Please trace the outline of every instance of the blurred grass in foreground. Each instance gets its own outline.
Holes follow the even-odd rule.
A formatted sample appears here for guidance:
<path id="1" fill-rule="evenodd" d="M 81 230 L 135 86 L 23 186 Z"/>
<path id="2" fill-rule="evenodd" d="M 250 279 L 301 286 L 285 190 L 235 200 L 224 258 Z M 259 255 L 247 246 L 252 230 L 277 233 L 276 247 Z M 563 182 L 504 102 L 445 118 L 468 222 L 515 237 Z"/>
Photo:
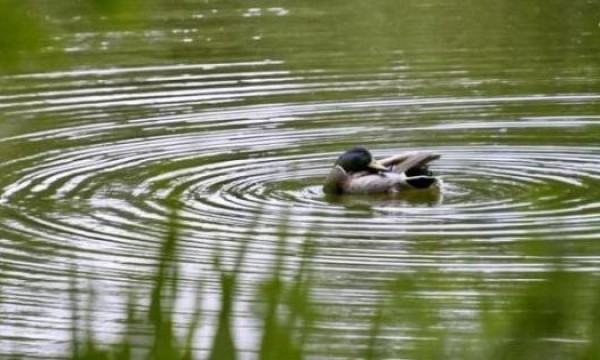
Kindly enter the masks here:
<path id="1" fill-rule="evenodd" d="M 313 295 L 318 279 L 310 264 L 316 250 L 311 239 L 305 241 L 300 265 L 292 276 L 283 273 L 287 241 L 285 225 L 280 228 L 280 236 L 271 270 L 263 281 L 255 286 L 259 340 L 252 358 L 264 360 L 321 358 L 374 359 L 396 358 L 423 359 L 596 359 L 600 354 L 600 281 L 589 274 L 568 271 L 556 255 L 553 268 L 519 287 L 512 297 L 504 299 L 481 296 L 478 314 L 473 314 L 477 329 L 474 336 L 464 336 L 464 329 L 448 326 L 442 319 L 445 311 L 426 293 L 440 291 L 449 275 L 429 271 L 398 276 L 379 289 L 383 295 L 372 303 L 373 313 L 365 326 L 367 333 L 342 351 L 331 351 L 311 345 L 311 339 L 321 336 L 342 343 L 347 340 L 330 330 L 323 336 L 324 323 L 329 321 L 326 305 L 320 305 Z M 122 338 L 113 344 L 104 344 L 96 336 L 91 316 L 96 306 L 93 293 L 82 293 L 75 285 L 77 273 L 73 268 L 71 291 L 72 330 L 71 351 L 65 358 L 74 359 L 195 359 L 225 360 L 242 358 L 234 335 L 235 318 L 233 309 L 239 300 L 237 289 L 249 241 L 240 244 L 231 270 L 226 270 L 217 253 L 213 265 L 220 275 L 220 306 L 210 348 L 203 349 L 204 357 L 199 356 L 199 350 L 195 345 L 196 331 L 203 318 L 201 286 L 198 286 L 195 309 L 184 327 L 185 333 L 175 331 L 175 305 L 179 288 L 177 243 L 179 230 L 177 215 L 174 211 L 169 221 L 156 266 L 148 305 L 139 305 L 136 300 L 142 295 L 130 291 Z M 86 309 L 78 309 L 80 295 L 90 299 Z M 413 329 L 411 336 L 402 336 L 401 329 Z M 479 291 L 484 287 L 474 283 L 474 290 Z M 431 288 L 437 282 L 440 288 Z"/>
<path id="2" fill-rule="evenodd" d="M 92 293 L 90 307 L 83 311 L 78 308 L 78 291 L 75 285 L 77 273 L 74 269 L 71 276 L 72 341 L 70 359 L 195 359 L 194 348 L 195 333 L 202 315 L 200 285 L 196 297 L 196 307 L 187 326 L 186 334 L 178 337 L 175 331 L 174 308 L 179 288 L 177 244 L 179 227 L 176 212 L 173 212 L 160 251 L 153 278 L 150 304 L 145 307 L 137 304 L 133 291 L 129 295 L 124 334 L 121 340 L 111 345 L 102 345 L 94 334 L 89 316 L 93 313 L 94 302 Z M 259 359 L 304 359 L 309 332 L 313 327 L 313 314 L 311 310 L 310 293 L 309 263 L 313 247 L 311 241 L 306 241 L 302 256 L 303 260 L 292 280 L 283 280 L 283 255 L 287 239 L 282 234 L 271 274 L 256 289 L 259 321 L 262 331 L 258 354 Z M 213 265 L 220 275 L 220 308 L 216 327 L 207 359 L 216 360 L 237 359 L 239 355 L 232 333 L 234 318 L 233 310 L 236 299 L 238 280 L 249 240 L 241 244 L 232 270 L 227 270 L 216 253 Z M 80 319 L 87 319 L 82 327 Z"/>

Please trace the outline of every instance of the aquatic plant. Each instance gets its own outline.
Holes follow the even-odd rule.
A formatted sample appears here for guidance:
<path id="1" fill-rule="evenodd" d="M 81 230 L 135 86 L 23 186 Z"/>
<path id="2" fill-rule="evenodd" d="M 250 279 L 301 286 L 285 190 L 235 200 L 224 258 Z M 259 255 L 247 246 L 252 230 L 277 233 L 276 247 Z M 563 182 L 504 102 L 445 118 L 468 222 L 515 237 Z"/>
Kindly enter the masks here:
<path id="1" fill-rule="evenodd" d="M 177 246 L 180 227 L 177 220 L 177 211 L 172 211 L 155 267 L 149 304 L 145 306 L 138 303 L 140 295 L 130 290 L 122 338 L 111 345 L 103 344 L 95 334 L 91 317 L 97 305 L 94 300 L 93 287 L 89 287 L 85 294 L 76 286 L 77 268 L 71 268 L 71 293 L 72 330 L 70 359 L 192 359 L 197 358 L 194 352 L 195 336 L 203 310 L 201 305 L 202 287 L 198 286 L 194 311 L 186 327 L 186 335 L 178 336 L 175 330 L 175 305 L 179 291 L 178 255 Z M 306 240 L 303 250 L 302 261 L 292 279 L 284 279 L 284 263 L 286 236 L 282 229 L 277 253 L 269 276 L 256 286 L 257 310 L 262 332 L 257 357 L 261 359 L 304 359 L 307 343 L 315 316 L 311 307 L 310 259 L 314 248 L 310 240 Z M 248 242 L 243 242 L 236 255 L 234 267 L 230 271 L 222 264 L 218 252 L 214 256 L 214 266 L 219 275 L 220 303 L 216 327 L 207 358 L 211 360 L 238 359 L 238 351 L 232 332 L 235 317 L 233 311 L 236 298 L 238 281 L 247 248 Z M 78 296 L 88 295 L 89 302 L 87 309 L 80 309 Z"/>
<path id="2" fill-rule="evenodd" d="M 315 244 L 309 239 L 304 243 L 301 263 L 292 276 L 285 276 L 286 228 L 281 226 L 277 252 L 266 279 L 255 286 L 256 313 L 261 333 L 255 355 L 256 359 L 307 359 L 312 355 L 349 358 L 379 359 L 401 356 L 416 359 L 583 359 L 593 359 L 599 354 L 600 284 L 598 280 L 570 270 L 558 257 L 552 269 L 517 287 L 512 297 L 504 299 L 490 299 L 485 295 L 486 279 L 473 280 L 473 289 L 479 292 L 478 331 L 466 337 L 461 329 L 452 327 L 440 305 L 426 293 L 430 291 L 442 291 L 449 275 L 430 271 L 400 275 L 384 283 L 379 300 L 373 300 L 371 317 L 365 320 L 367 329 L 362 354 L 352 354 L 313 347 L 310 340 L 328 318 L 327 305 L 319 305 L 311 295 L 317 285 L 311 263 L 315 250 Z M 83 294 L 75 287 L 76 268 L 72 273 L 72 297 L 73 327 L 71 359 L 203 359 L 194 351 L 195 333 L 202 316 L 201 285 L 198 289 L 195 311 L 186 326 L 187 332 L 181 337 L 175 331 L 174 304 L 179 292 L 177 243 L 178 231 L 177 214 L 173 211 L 161 247 L 152 282 L 151 301 L 147 307 L 137 305 L 133 290 L 129 295 L 124 335 L 119 342 L 104 346 L 94 333 L 89 317 L 95 307 L 93 291 L 87 309 L 79 309 L 77 297 Z M 247 248 L 247 241 L 238 248 L 233 267 L 229 271 L 221 262 L 219 253 L 215 253 L 214 266 L 219 273 L 220 303 L 216 326 L 206 358 L 212 360 L 239 359 L 240 355 L 232 330 L 235 323 L 234 307 L 237 301 L 237 288 Z M 144 342 L 133 341 L 143 328 Z M 317 335 L 335 340 L 336 334 L 321 333 Z M 397 336 L 408 329 L 411 336 Z M 85 326 L 81 326 L 80 318 L 85 318 Z"/>

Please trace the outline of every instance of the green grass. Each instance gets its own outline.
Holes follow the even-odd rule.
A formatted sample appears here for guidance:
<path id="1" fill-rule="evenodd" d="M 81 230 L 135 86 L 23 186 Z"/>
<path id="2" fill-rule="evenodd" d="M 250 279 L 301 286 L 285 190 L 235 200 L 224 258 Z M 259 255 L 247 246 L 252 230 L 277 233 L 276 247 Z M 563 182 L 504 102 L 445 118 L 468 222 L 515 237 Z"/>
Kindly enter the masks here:
<path id="1" fill-rule="evenodd" d="M 95 334 L 90 317 L 95 306 L 92 292 L 88 309 L 80 309 L 78 296 L 89 295 L 78 292 L 76 284 L 77 270 L 71 269 L 71 302 L 72 322 L 71 352 L 66 356 L 71 359 L 195 359 L 194 348 L 195 335 L 203 313 L 201 306 L 202 290 L 199 285 L 196 297 L 196 308 L 189 321 L 185 335 L 179 336 L 175 333 L 174 306 L 179 292 L 178 255 L 177 247 L 179 227 L 176 212 L 173 212 L 167 225 L 167 231 L 160 250 L 152 282 L 149 305 L 145 307 L 136 302 L 137 297 L 132 290 L 129 295 L 124 334 L 119 341 L 109 345 L 102 344 Z M 313 250 L 312 242 L 308 240 L 304 245 L 301 263 L 292 280 L 285 280 L 283 276 L 283 266 L 286 238 L 283 234 L 280 239 L 276 258 L 269 276 L 256 286 L 257 315 L 262 331 L 257 355 L 259 359 L 306 359 L 307 340 L 313 327 L 314 316 L 310 299 L 310 261 Z M 220 307 L 217 317 L 217 323 L 207 358 L 211 360 L 237 359 L 239 355 L 232 332 L 238 282 L 249 241 L 241 243 L 233 269 L 228 270 L 221 263 L 219 253 L 215 254 L 214 266 L 219 275 L 220 295 Z M 143 345 L 132 340 L 141 330 L 143 334 Z"/>
<path id="2" fill-rule="evenodd" d="M 596 359 L 600 354 L 600 281 L 586 273 L 568 271 L 555 252 L 556 264 L 548 272 L 537 275 L 536 279 L 515 287 L 512 296 L 498 299 L 482 296 L 475 323 L 478 330 L 467 336 L 444 320 L 444 307 L 424 293 L 428 291 L 443 291 L 451 279 L 451 275 L 428 271 L 397 276 L 378 285 L 382 296 L 372 301 L 372 315 L 363 319 L 366 332 L 364 339 L 349 345 L 345 351 L 332 351 L 314 346 L 320 336 L 335 342 L 336 333 L 323 333 L 324 324 L 331 321 L 329 305 L 322 305 L 313 294 L 319 280 L 311 264 L 317 249 L 310 237 L 305 241 L 301 256 L 302 260 L 293 276 L 283 275 L 287 246 L 286 226 L 280 228 L 276 256 L 264 280 L 254 285 L 256 312 L 260 333 L 255 358 L 263 360 L 294 359 L 308 359 L 312 356 L 375 360 L 391 358 L 424 359 L 541 359 Z M 180 292 L 178 250 L 179 228 L 177 215 L 174 211 L 167 225 L 167 230 L 160 249 L 149 294 L 129 292 L 124 334 L 120 340 L 111 344 L 103 344 L 96 335 L 91 316 L 96 306 L 93 291 L 76 290 L 77 271 L 73 267 L 71 291 L 72 327 L 71 352 L 64 358 L 75 359 L 191 359 L 227 360 L 241 358 L 233 331 L 235 316 L 233 310 L 239 299 L 238 287 L 250 239 L 240 244 L 233 266 L 227 270 L 218 251 L 214 258 L 214 268 L 219 275 L 220 306 L 210 348 L 204 358 L 195 351 L 196 330 L 205 318 L 202 307 L 202 285 L 197 286 L 196 307 L 188 320 L 184 335 L 175 331 L 174 305 Z M 487 284 L 483 278 L 473 282 L 473 290 L 483 291 Z M 392 336 L 402 329 L 413 329 L 410 338 Z M 90 299 L 87 309 L 79 309 L 80 295 Z M 148 305 L 140 305 L 136 300 L 147 295 L 151 300 Z M 558 339 L 573 339 L 579 342 L 563 342 Z M 144 341 L 140 343 L 140 332 Z"/>

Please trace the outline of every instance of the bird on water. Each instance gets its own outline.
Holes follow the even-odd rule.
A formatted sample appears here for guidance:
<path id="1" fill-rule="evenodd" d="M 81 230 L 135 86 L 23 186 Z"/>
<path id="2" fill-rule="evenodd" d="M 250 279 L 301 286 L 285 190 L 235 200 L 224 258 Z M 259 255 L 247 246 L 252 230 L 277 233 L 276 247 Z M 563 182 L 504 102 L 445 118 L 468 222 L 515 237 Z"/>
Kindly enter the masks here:
<path id="1" fill-rule="evenodd" d="M 327 194 L 389 193 L 394 193 L 410 189 L 430 189 L 439 185 L 439 179 L 433 175 L 427 166 L 431 161 L 439 159 L 441 155 L 431 152 L 419 151 L 402 153 L 379 160 L 375 159 L 367 148 L 358 146 L 350 149 L 338 157 L 332 169 L 325 180 L 322 190 Z"/>

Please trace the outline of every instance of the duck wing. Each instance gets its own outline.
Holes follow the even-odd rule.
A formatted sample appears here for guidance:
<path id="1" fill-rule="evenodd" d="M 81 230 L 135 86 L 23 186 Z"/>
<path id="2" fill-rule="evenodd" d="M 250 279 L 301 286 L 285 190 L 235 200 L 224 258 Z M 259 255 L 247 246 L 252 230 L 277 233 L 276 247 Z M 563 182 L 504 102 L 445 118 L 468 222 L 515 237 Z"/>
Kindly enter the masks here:
<path id="1" fill-rule="evenodd" d="M 392 167 L 391 171 L 398 173 L 403 173 L 411 169 L 415 169 L 426 168 L 427 164 L 432 161 L 439 159 L 441 155 L 435 153 L 429 152 L 407 152 L 379 160 L 379 164 L 380 163 L 385 166 L 390 166 Z"/>

